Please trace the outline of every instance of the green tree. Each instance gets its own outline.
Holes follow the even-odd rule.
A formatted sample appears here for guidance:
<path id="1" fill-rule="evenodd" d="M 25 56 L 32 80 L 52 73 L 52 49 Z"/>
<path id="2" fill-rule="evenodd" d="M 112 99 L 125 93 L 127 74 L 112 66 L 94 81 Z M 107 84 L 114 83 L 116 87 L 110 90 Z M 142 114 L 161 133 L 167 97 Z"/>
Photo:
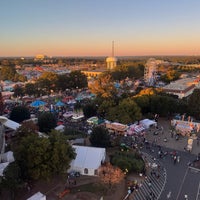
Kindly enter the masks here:
<path id="1" fill-rule="evenodd" d="M 18 129 L 17 128 L 16 134 L 18 138 L 22 138 L 23 137 L 31 134 L 35 134 L 38 135 L 38 131 L 39 129 L 37 125 L 32 121 L 24 121 Z"/>
<path id="2" fill-rule="evenodd" d="M 23 106 L 16 106 L 18 107 L 14 107 L 11 111 L 10 115 L 10 119 L 16 122 L 20 123 L 25 120 L 30 119 L 30 112 L 28 108 Z"/>
<path id="3" fill-rule="evenodd" d="M 145 169 L 145 164 L 142 158 L 138 153 L 132 151 L 128 151 L 126 152 L 117 152 L 112 156 L 111 163 L 116 166 L 117 166 L 123 171 L 126 173 L 128 172 L 129 173 L 134 172 L 138 173 L 142 172 L 143 173 Z"/>
<path id="4" fill-rule="evenodd" d="M 14 93 L 13 96 L 16 97 L 22 97 L 24 94 L 24 88 L 23 90 L 22 86 L 18 85 L 15 85 L 14 90 L 13 89 Z"/>
<path id="5" fill-rule="evenodd" d="M 51 157 L 50 155 L 49 165 L 51 166 L 51 172 L 54 174 L 59 174 L 66 171 L 70 166 L 70 163 L 73 158 L 74 160 L 76 155 L 74 149 L 72 148 L 70 144 L 68 144 L 66 136 L 62 133 L 58 131 L 54 130 L 52 130 L 49 135 L 50 147 L 49 149 Z M 53 163 L 52 165 L 50 164 Z"/>
<path id="6" fill-rule="evenodd" d="M 178 79 L 179 79 L 180 75 L 180 73 L 175 70 L 168 70 L 166 74 L 161 76 L 161 78 L 160 79 L 165 82 L 168 83 L 172 82 L 170 81 L 174 81 Z"/>
<path id="7" fill-rule="evenodd" d="M 3 66 L 1 69 L 0 78 L 3 80 L 12 80 L 13 82 L 16 72 L 16 71 L 14 67 L 7 66 Z"/>
<path id="8" fill-rule="evenodd" d="M 30 179 L 37 180 L 43 179 L 47 180 L 56 174 L 61 174 L 68 169 L 70 164 L 71 160 L 75 158 L 75 153 L 71 146 L 67 143 L 66 139 L 63 134 L 57 131 L 52 131 L 48 138 L 40 137 L 34 134 L 31 134 L 27 136 L 22 138 L 21 141 L 17 147 L 15 153 L 16 162 L 19 164 L 22 174 L 23 180 L 32 180 Z"/>
<path id="9" fill-rule="evenodd" d="M 15 162 L 11 162 L 6 168 L 3 173 L 3 178 L 1 182 L 1 187 L 6 189 L 9 190 L 10 194 L 10 198 L 8 199 L 14 200 L 15 198 L 15 194 L 17 189 L 19 189 L 22 183 L 20 169 L 17 163 Z"/>
<path id="10" fill-rule="evenodd" d="M 17 81 L 23 82 L 27 81 L 27 80 L 26 76 L 25 76 L 21 74 L 16 73 L 13 80 L 15 82 L 19 82 Z"/>
<path id="11" fill-rule="evenodd" d="M 115 99 L 109 98 L 104 98 L 101 103 L 100 101 L 98 104 L 98 111 L 97 109 L 98 114 L 104 118 L 107 118 L 108 110 L 112 107 L 116 106 L 116 104 Z"/>
<path id="12" fill-rule="evenodd" d="M 94 127 L 91 134 L 89 139 L 92 145 L 92 146 L 99 147 L 109 147 L 111 143 L 110 142 L 110 136 L 108 130 L 103 127 L 99 126 L 95 127 Z"/>
<path id="13" fill-rule="evenodd" d="M 87 104 L 83 106 L 83 113 L 86 118 L 89 118 L 93 116 L 96 116 L 97 112 L 97 106 L 93 103 L 89 103 L 91 104 Z"/>
<path id="14" fill-rule="evenodd" d="M 44 72 L 39 78 L 37 81 L 37 83 L 39 87 L 40 88 L 45 90 L 49 92 L 51 92 L 51 90 L 55 91 L 56 87 L 56 83 L 58 78 L 57 74 L 53 72 Z"/>
<path id="15" fill-rule="evenodd" d="M 69 75 L 68 80 L 69 88 L 72 89 L 77 89 L 86 88 L 87 86 L 87 77 L 82 73 L 80 72 L 82 71 L 72 71 Z"/>
<path id="16" fill-rule="evenodd" d="M 20 167 L 22 175 L 23 180 L 28 180 L 32 179 L 35 180 L 42 179 L 46 179 L 50 177 L 51 173 L 51 172 L 48 165 L 50 157 L 49 152 L 49 145 L 50 147 L 49 140 L 46 138 L 41 138 L 34 134 L 32 134 L 25 137 L 23 137 L 20 142 L 15 151 L 15 155 L 16 161 Z"/>
<path id="17" fill-rule="evenodd" d="M 47 133 L 51 131 L 52 128 L 53 130 L 56 126 L 56 119 L 54 115 L 52 113 L 48 112 L 44 112 L 40 114 L 38 118 L 38 121 L 39 131 Z"/>
<path id="18" fill-rule="evenodd" d="M 34 95 L 34 97 L 37 92 L 37 89 L 36 84 L 31 83 L 27 83 L 25 86 L 24 91 L 24 93 L 30 96 Z"/>
<path id="19" fill-rule="evenodd" d="M 133 99 L 130 98 L 124 99 L 119 103 L 120 104 L 114 107 L 111 107 L 108 111 L 108 116 L 107 114 L 108 120 L 114 121 L 117 121 L 126 124 L 131 123 L 141 119 L 142 116 L 140 108 L 134 101 Z"/>
<path id="20" fill-rule="evenodd" d="M 189 114 L 199 120 L 200 118 L 200 100 L 199 102 L 200 98 L 200 89 L 195 89 L 189 98 L 188 102 Z"/>
<path id="21" fill-rule="evenodd" d="M 147 114 L 147 113 L 151 112 L 150 101 L 150 96 L 146 95 L 141 95 L 143 96 L 137 96 L 133 98 L 134 100 L 140 108 L 143 115 Z"/>
<path id="22" fill-rule="evenodd" d="M 58 91 L 60 91 L 58 90 L 64 91 L 68 88 L 70 88 L 69 83 L 69 76 L 68 76 L 65 74 L 60 74 L 62 75 L 58 75 L 58 78 L 56 83 L 56 87 Z"/>

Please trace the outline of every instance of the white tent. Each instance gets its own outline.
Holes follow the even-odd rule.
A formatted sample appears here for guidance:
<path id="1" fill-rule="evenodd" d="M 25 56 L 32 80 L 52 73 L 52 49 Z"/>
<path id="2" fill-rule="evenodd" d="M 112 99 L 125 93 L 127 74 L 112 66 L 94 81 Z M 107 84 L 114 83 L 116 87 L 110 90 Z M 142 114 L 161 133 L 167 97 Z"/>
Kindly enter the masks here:
<path id="1" fill-rule="evenodd" d="M 83 138 L 76 138 L 78 139 L 70 140 L 71 145 L 72 144 L 80 144 L 78 145 L 82 144 L 82 146 L 85 142 L 85 139 Z"/>
<path id="2" fill-rule="evenodd" d="M 101 148 L 91 147 L 81 146 L 73 145 L 72 147 L 74 148 L 77 155 L 76 156 L 75 160 L 72 161 L 70 165 L 71 165 L 70 169 L 68 170 L 69 172 L 76 171 L 83 175 L 90 175 L 92 176 L 97 175 L 97 171 L 103 161 L 105 161 L 106 153 L 106 152 L 105 148 Z"/>
<path id="3" fill-rule="evenodd" d="M 27 199 L 28 200 L 46 200 L 46 195 L 45 195 L 40 192 L 35 193 L 34 195 Z"/>
<path id="4" fill-rule="evenodd" d="M 3 124 L 4 126 L 13 130 L 17 130 L 21 125 L 18 123 L 14 121 L 7 119 Z"/>
<path id="5" fill-rule="evenodd" d="M 4 162 L 6 163 L 0 163 L 0 176 L 3 176 L 3 173 L 5 169 L 9 164 L 9 162 Z"/>
<path id="6" fill-rule="evenodd" d="M 148 119 L 144 119 L 140 121 L 140 124 L 146 129 L 150 128 L 152 126 L 156 126 L 157 124 L 158 123 L 153 120 Z"/>
<path id="7" fill-rule="evenodd" d="M 61 125 L 58 126 L 54 129 L 61 132 L 64 132 L 65 128 L 65 126 L 61 124 Z"/>
<path id="8" fill-rule="evenodd" d="M 13 152 L 11 151 L 9 151 L 3 154 L 2 155 L 2 161 L 5 162 L 9 162 L 9 163 L 14 161 L 15 160 L 13 154 Z"/>

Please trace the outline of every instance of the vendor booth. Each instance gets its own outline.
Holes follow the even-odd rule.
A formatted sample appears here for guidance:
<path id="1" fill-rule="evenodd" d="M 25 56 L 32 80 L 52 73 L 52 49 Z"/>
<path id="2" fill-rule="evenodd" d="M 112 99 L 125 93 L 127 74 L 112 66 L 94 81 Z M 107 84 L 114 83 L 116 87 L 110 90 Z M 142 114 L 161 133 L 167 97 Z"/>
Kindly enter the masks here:
<path id="1" fill-rule="evenodd" d="M 171 121 L 171 125 L 175 127 L 176 130 L 180 132 L 180 135 L 181 133 L 184 137 L 185 136 L 192 133 L 197 132 L 200 130 L 200 123 L 196 122 L 189 121 L 179 120 L 174 119 Z"/>
<path id="2" fill-rule="evenodd" d="M 114 123 L 106 121 L 105 123 L 106 127 L 110 133 L 111 132 L 122 134 L 124 135 L 125 134 L 128 127 L 129 126 L 116 122 L 112 122 Z"/>
<path id="3" fill-rule="evenodd" d="M 139 124 L 140 124 L 146 129 L 148 129 L 153 126 L 157 126 L 157 122 L 153 120 L 148 119 L 144 119 L 139 122 Z"/>
<path id="4" fill-rule="evenodd" d="M 91 125 L 98 125 L 98 119 L 99 121 L 98 117 L 94 116 L 92 118 L 91 116 L 88 120 L 87 118 L 87 123 Z"/>
<path id="5" fill-rule="evenodd" d="M 133 124 L 131 125 L 130 125 L 127 131 L 127 135 L 128 135 L 143 134 L 145 130 L 145 129 L 141 124 L 137 125 L 138 124 Z"/>

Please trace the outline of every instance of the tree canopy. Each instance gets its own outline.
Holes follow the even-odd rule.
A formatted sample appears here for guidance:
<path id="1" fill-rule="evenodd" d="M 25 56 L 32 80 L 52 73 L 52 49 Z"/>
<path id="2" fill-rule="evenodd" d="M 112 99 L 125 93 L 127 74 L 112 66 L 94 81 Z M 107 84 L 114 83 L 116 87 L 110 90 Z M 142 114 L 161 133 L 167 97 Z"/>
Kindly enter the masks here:
<path id="1" fill-rule="evenodd" d="M 106 163 L 100 167 L 99 174 L 101 180 L 104 184 L 108 184 L 109 188 L 112 188 L 112 186 L 118 183 L 124 179 L 124 174 L 121 169 L 117 167 L 110 164 L 110 163 Z"/>
<path id="2" fill-rule="evenodd" d="M 166 74 L 162 75 L 160 79 L 165 82 L 168 83 L 172 82 L 170 81 L 175 81 L 176 80 L 180 77 L 180 73 L 178 71 L 174 70 L 168 70 Z"/>
<path id="3" fill-rule="evenodd" d="M 92 145 L 92 146 L 99 147 L 109 147 L 110 145 L 110 136 L 108 132 L 108 130 L 103 127 L 99 126 L 95 127 L 94 127 L 91 134 L 89 139 Z"/>
<path id="4" fill-rule="evenodd" d="M 88 86 L 93 94 L 95 94 L 99 97 L 107 98 L 112 97 L 116 95 L 116 88 L 114 86 L 113 79 L 112 81 L 111 75 L 107 74 L 103 74 L 99 76 L 98 79 L 95 80 Z"/>
<path id="5" fill-rule="evenodd" d="M 30 119 L 30 112 L 28 108 L 24 106 L 17 106 L 13 108 L 10 114 L 10 119 L 16 122 L 20 123 L 25 120 Z"/>
<path id="6" fill-rule="evenodd" d="M 120 101 L 118 105 L 114 107 L 112 107 L 108 110 L 107 119 L 113 121 L 118 121 L 122 123 L 127 124 L 134 122 L 141 119 L 142 116 L 141 111 L 139 107 L 134 101 L 132 98 L 127 98 Z"/>
<path id="7" fill-rule="evenodd" d="M 53 72 L 44 72 L 39 78 L 37 81 L 38 87 L 43 89 L 47 91 L 47 92 L 51 92 L 51 90 L 55 90 L 56 86 L 55 84 L 56 84 L 58 77 L 57 79 L 57 74 Z"/>
<path id="8" fill-rule="evenodd" d="M 13 80 L 14 80 L 14 79 L 16 72 L 15 68 L 13 67 L 8 66 L 4 66 L 2 67 L 0 73 L 1 71 L 0 76 L 2 80 Z"/>
<path id="9" fill-rule="evenodd" d="M 40 114 L 38 118 L 38 121 L 39 131 L 47 133 L 51 131 L 51 129 L 55 128 L 56 126 L 56 119 L 55 117 L 52 113 L 48 112 L 44 112 Z"/>
<path id="10" fill-rule="evenodd" d="M 17 161 L 10 163 L 6 168 L 3 173 L 3 177 L 0 183 L 0 187 L 8 189 L 10 193 L 10 198 L 8 199 L 15 199 L 15 191 L 19 188 L 20 188 L 22 184 L 21 175 L 20 169 L 16 162 Z"/>
<path id="11" fill-rule="evenodd" d="M 71 160 L 75 158 L 75 153 L 71 146 L 68 143 L 64 135 L 56 130 L 50 132 L 49 137 L 39 137 L 35 134 L 30 134 L 25 137 L 21 138 L 21 141 L 14 151 L 15 155 L 16 161 L 20 168 L 23 181 L 24 180 L 29 180 L 31 179 L 36 180 L 43 179 L 47 179 L 51 178 L 54 174 L 61 174 L 68 169 L 70 164 Z"/>
<path id="12" fill-rule="evenodd" d="M 87 87 L 87 77 L 80 71 L 72 71 L 69 75 L 68 80 L 69 88 L 74 89 L 78 89 L 79 87 L 79 89 Z"/>
<path id="13" fill-rule="evenodd" d="M 195 89 L 189 98 L 188 103 L 189 111 L 190 115 L 194 116 L 195 118 L 199 120 L 200 118 L 200 100 L 199 102 L 200 98 L 200 89 Z"/>
<path id="14" fill-rule="evenodd" d="M 96 116 L 97 112 L 97 106 L 93 103 L 89 103 L 83 106 L 83 112 L 85 117 L 88 118 L 93 117 L 91 116 Z"/>

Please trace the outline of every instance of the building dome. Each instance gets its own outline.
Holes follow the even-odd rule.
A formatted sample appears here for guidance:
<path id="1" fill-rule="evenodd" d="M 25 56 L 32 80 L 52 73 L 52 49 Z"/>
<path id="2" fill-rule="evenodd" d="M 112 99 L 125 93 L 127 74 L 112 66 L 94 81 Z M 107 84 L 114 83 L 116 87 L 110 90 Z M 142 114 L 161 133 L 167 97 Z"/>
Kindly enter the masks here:
<path id="1" fill-rule="evenodd" d="M 115 57 L 107 57 L 106 60 L 106 62 L 117 62 L 117 58 Z"/>

